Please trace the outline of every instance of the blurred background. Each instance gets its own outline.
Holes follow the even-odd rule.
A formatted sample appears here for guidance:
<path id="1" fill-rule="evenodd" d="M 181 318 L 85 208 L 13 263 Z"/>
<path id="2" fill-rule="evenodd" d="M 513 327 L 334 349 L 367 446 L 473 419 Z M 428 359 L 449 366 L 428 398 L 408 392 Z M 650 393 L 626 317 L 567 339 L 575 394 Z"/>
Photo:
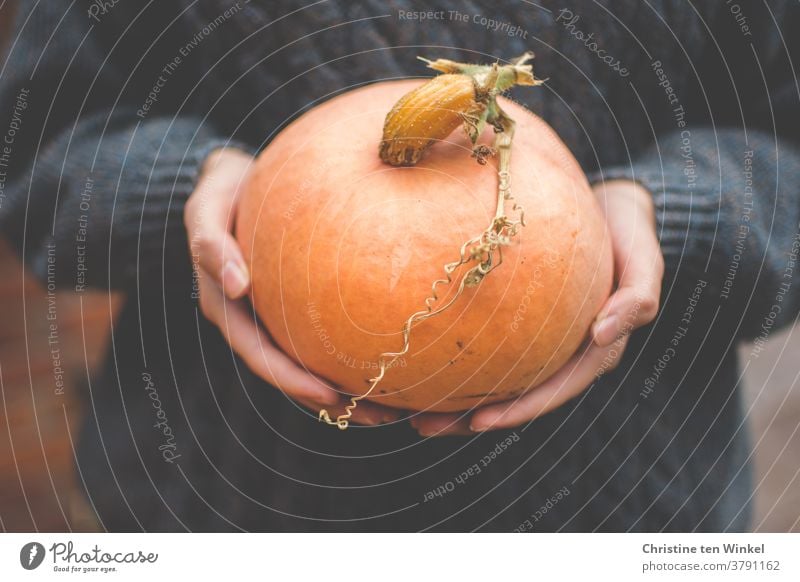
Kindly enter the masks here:
<path id="1" fill-rule="evenodd" d="M 53 364 L 48 346 L 47 294 L 36 280 L 26 274 L 15 255 L 0 241 L 0 450 L 0 531 L 96 531 L 99 525 L 79 492 L 80 478 L 74 470 L 74 447 L 86 397 L 81 392 L 107 347 L 109 327 L 121 299 L 104 293 L 58 294 L 60 353 L 65 382 L 64 395 L 53 394 Z M 745 407 L 753 441 L 756 491 L 754 527 L 755 531 L 800 531 L 800 327 L 773 335 L 758 359 L 750 361 L 745 378 Z M 0 56 L 10 36 L 8 25 L 15 6 L 13 1 L 0 0 Z M 742 346 L 742 355 L 750 353 L 749 347 Z"/>

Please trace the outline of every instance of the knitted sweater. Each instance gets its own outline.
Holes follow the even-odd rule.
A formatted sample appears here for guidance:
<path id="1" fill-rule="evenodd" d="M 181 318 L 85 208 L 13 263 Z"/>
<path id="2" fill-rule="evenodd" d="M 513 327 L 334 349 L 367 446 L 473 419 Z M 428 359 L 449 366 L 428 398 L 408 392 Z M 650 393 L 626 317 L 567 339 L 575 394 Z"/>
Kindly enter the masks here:
<path id="1" fill-rule="evenodd" d="M 800 167 L 798 93 L 792 62 L 799 62 L 796 2 L 690 4 L 681 0 L 641 2 L 461 1 L 276 1 L 192 0 L 145 2 L 21 2 L 0 84 L 0 229 L 45 283 L 79 295 L 89 288 L 124 291 L 126 306 L 114 322 L 105 368 L 87 383 L 87 417 L 78 444 L 77 469 L 88 499 L 108 530 L 562 530 L 746 530 L 752 495 L 745 418 L 741 405 L 736 345 L 744 338 L 756 339 L 751 359 L 771 332 L 797 318 L 800 293 L 795 277 L 800 209 L 796 180 Z M 658 320 L 634 333 L 621 364 L 560 409 L 514 430 L 465 437 L 421 438 L 405 423 L 340 432 L 326 426 L 249 372 L 192 300 L 191 263 L 181 214 L 205 155 L 229 141 L 256 153 L 292 118 L 339 91 L 376 80 L 429 74 L 415 59 L 416 55 L 486 61 L 518 55 L 528 48 L 536 52 L 535 70 L 545 86 L 511 94 L 553 125 L 592 179 L 626 177 L 641 181 L 653 194 L 667 272 Z M 49 395 L 54 386 L 33 387 Z"/>

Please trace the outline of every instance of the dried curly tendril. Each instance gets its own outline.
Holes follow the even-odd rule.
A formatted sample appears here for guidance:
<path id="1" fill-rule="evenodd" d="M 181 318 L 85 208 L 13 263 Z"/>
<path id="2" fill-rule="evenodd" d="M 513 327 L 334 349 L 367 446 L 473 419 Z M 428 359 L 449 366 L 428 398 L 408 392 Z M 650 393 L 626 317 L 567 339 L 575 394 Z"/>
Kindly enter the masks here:
<path id="1" fill-rule="evenodd" d="M 524 222 L 524 209 L 513 200 L 510 188 L 510 158 L 515 123 L 497 103 L 497 95 L 516 85 L 536 86 L 544 82 L 534 78 L 531 65 L 527 64 L 534 56 L 529 51 L 506 65 L 482 65 L 456 62 L 445 59 L 430 60 L 418 57 L 430 67 L 442 73 L 403 96 L 387 114 L 379 150 L 382 161 L 395 166 L 414 166 L 434 142 L 443 140 L 461 125 L 473 145 L 472 156 L 481 164 L 486 164 L 489 157 L 498 155 L 498 185 L 496 214 L 486 229 L 461 245 L 458 259 L 444 265 L 442 277 L 433 282 L 430 293 L 420 310 L 409 316 L 402 328 L 403 345 L 399 351 L 382 353 L 379 357 L 379 371 L 369 382 L 369 388 L 364 394 L 352 397 L 343 414 L 333 420 L 326 409 L 320 411 L 319 420 L 343 430 L 349 426 L 349 420 L 359 401 L 369 396 L 383 379 L 387 370 L 410 350 L 410 334 L 414 325 L 441 313 L 453 305 L 466 288 L 477 286 L 485 276 L 502 263 L 502 248 L 510 242 Z M 453 273 L 462 266 L 469 267 L 457 283 L 456 291 L 446 303 L 437 307 L 440 287 L 447 288 L 455 283 Z M 487 124 L 493 127 L 496 135 L 493 147 L 476 144 Z"/>

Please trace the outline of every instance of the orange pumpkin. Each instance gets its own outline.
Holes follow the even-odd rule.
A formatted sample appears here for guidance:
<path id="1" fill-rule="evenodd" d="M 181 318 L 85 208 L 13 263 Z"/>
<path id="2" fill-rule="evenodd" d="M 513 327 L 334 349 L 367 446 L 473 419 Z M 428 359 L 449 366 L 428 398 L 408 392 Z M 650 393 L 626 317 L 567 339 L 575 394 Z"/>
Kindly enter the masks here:
<path id="1" fill-rule="evenodd" d="M 415 167 L 391 167 L 381 162 L 378 153 L 384 118 L 395 102 L 420 81 L 399 81 L 375 84 L 338 96 L 303 115 L 279 134 L 258 159 L 238 212 L 236 233 L 252 273 L 252 302 L 260 319 L 278 345 L 304 367 L 354 395 L 364 394 L 378 371 L 379 355 L 403 347 L 402 326 L 411 314 L 423 308 L 434 281 L 442 277 L 444 264 L 457 260 L 461 245 L 488 227 L 497 207 L 497 175 L 494 161 L 482 166 L 469 156 L 472 146 L 460 130 L 433 146 Z M 543 382 L 570 358 L 585 338 L 591 323 L 611 291 L 613 269 L 610 244 L 603 217 L 580 167 L 563 142 L 546 123 L 517 104 L 501 99 L 501 105 L 517 123 L 511 163 L 511 188 L 516 201 L 524 207 L 526 224 L 503 250 L 503 262 L 474 287 L 468 287 L 448 310 L 413 327 L 409 352 L 392 365 L 369 398 L 380 404 L 413 410 L 456 411 L 513 398 Z M 456 284 L 441 289 L 440 301 L 447 301 Z M 480 141 L 491 145 L 492 132 L 488 130 Z"/>

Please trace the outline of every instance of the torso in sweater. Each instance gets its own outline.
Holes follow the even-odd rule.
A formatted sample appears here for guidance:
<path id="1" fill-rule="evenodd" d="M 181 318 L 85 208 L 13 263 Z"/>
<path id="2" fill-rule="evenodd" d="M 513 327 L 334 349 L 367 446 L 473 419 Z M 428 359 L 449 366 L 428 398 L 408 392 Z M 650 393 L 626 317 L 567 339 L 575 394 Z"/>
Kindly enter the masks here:
<path id="1" fill-rule="evenodd" d="M 87 69 L 86 84 L 102 69 L 103 91 L 88 101 L 101 115 L 80 134 L 84 144 L 104 128 L 104 117 L 114 107 L 114 127 L 137 128 L 108 139 L 118 150 L 100 149 L 97 185 L 122 198 L 116 208 L 95 195 L 93 221 L 107 220 L 132 250 L 123 255 L 155 277 L 140 281 L 108 257 L 109 281 L 122 279 L 131 299 L 116 325 L 108 366 L 92 384 L 90 415 L 81 438 L 78 467 L 105 526 L 114 529 L 403 530 L 572 530 L 741 529 L 746 527 L 750 489 L 730 327 L 714 308 L 724 276 L 712 272 L 689 328 L 672 344 L 703 268 L 706 241 L 714 236 L 714 217 L 722 216 L 722 241 L 734 226 L 714 192 L 691 187 L 680 164 L 681 133 L 690 131 L 693 160 L 716 161 L 715 134 L 701 129 L 742 119 L 737 100 L 758 103 L 758 85 L 739 84 L 743 91 L 731 92 L 732 80 L 758 69 L 734 67 L 711 85 L 700 83 L 707 70 L 725 70 L 715 44 L 725 45 L 729 61 L 749 51 L 740 26 L 721 5 L 698 12 L 681 1 L 613 3 L 578 1 L 566 6 L 551 2 L 403 1 L 237 2 L 187 1 L 160 4 L 141 19 L 134 3 L 118 3 L 99 16 L 78 63 Z M 645 173 L 658 200 L 660 233 L 671 270 L 665 286 L 665 305 L 657 323 L 634 334 L 621 367 L 594 382 L 583 395 L 551 414 L 514 430 L 464 437 L 422 439 L 404 423 L 341 433 L 319 424 L 311 414 L 250 374 L 189 298 L 190 262 L 181 236 L 180 209 L 192 181 L 172 159 L 196 150 L 191 135 L 232 138 L 257 151 L 294 116 L 342 90 L 377 80 L 428 74 L 416 55 L 483 61 L 511 57 L 533 49 L 536 75 L 549 80 L 543 87 L 511 94 L 555 127 L 587 172 L 633 167 Z M 43 156 L 40 164 L 78 180 L 95 157 L 73 146 L 69 165 Z M 61 248 L 70 248 L 74 227 L 65 193 L 55 231 Z M 659 135 L 677 134 L 664 157 L 641 157 Z M 90 273 L 102 285 L 106 245 L 97 242 Z M 755 129 L 769 124 L 768 110 L 755 105 L 746 113 Z M 69 65 L 56 55 L 39 66 L 61 71 Z M 113 154 L 133 160 L 120 180 Z M 84 33 L 74 17 L 65 20 L 71 40 Z M 654 180 L 669 160 L 667 189 Z M 143 182 L 148 206 L 136 198 Z M 9 220 L 12 239 L 24 237 Z M 22 218 L 25 205 L 8 206 Z M 687 213 L 696 195 L 702 207 Z"/>

